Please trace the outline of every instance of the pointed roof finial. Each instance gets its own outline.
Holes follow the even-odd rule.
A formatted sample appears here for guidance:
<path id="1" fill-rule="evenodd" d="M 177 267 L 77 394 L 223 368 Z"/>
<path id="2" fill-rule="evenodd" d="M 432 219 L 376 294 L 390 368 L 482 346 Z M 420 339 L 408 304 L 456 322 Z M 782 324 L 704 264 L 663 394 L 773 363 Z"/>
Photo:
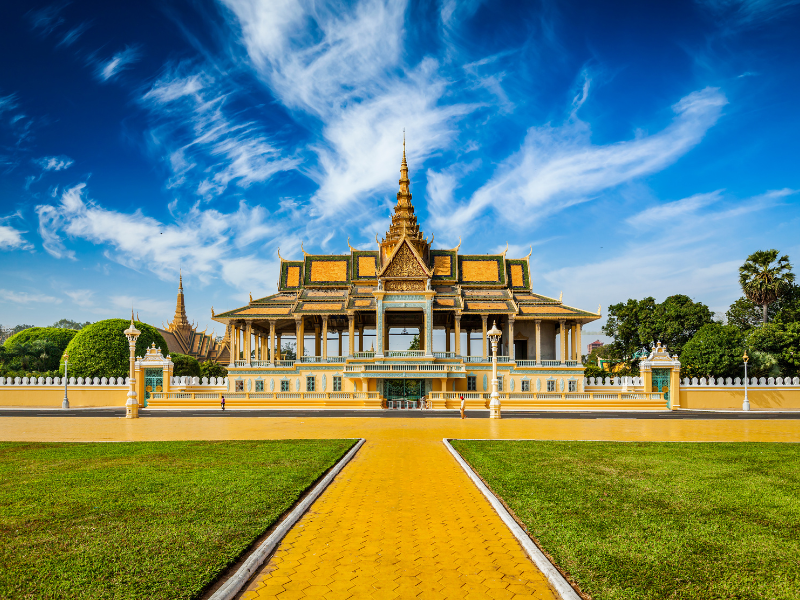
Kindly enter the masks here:
<path id="1" fill-rule="evenodd" d="M 403 155 L 402 164 L 404 165 L 408 164 L 406 162 L 406 147 L 405 132 L 405 128 L 403 128 Z"/>
<path id="2" fill-rule="evenodd" d="M 182 283 L 182 268 L 180 268 L 179 271 L 179 290 L 181 291 L 183 290 Z"/>

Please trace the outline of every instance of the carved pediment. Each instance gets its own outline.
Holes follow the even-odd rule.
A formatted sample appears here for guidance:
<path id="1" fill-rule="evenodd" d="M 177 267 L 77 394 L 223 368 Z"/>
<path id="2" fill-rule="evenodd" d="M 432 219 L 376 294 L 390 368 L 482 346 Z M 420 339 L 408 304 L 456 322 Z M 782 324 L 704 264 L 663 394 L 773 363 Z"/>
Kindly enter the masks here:
<path id="1" fill-rule="evenodd" d="M 391 256 L 388 263 L 379 275 L 383 278 L 417 278 L 428 279 L 431 275 L 419 256 L 409 244 L 407 240 L 403 239 Z"/>

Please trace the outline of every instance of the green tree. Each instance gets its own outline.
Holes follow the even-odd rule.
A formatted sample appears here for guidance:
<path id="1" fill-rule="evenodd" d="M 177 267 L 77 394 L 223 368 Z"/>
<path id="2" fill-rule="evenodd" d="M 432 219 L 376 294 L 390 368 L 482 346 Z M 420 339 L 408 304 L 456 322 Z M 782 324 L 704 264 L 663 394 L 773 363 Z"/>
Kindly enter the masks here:
<path id="1" fill-rule="evenodd" d="M 767 322 L 777 322 L 788 323 L 800 321 L 800 285 L 794 284 L 789 284 L 782 296 L 768 306 L 767 315 Z M 728 324 L 734 325 L 747 332 L 751 328 L 760 326 L 763 322 L 763 307 L 743 296 L 735 301 L 726 312 L 726 317 Z"/>
<path id="2" fill-rule="evenodd" d="M 640 301 L 631 299 L 624 303 L 615 304 L 608 307 L 608 315 L 606 324 L 602 327 L 602 331 L 613 339 L 609 349 L 610 357 L 620 362 L 629 362 L 634 354 L 642 348 L 643 343 L 641 339 L 640 332 L 643 323 L 650 321 L 656 309 L 656 303 L 654 298 L 648 297 Z"/>
<path id="3" fill-rule="evenodd" d="M 780 298 L 794 281 L 794 276 L 788 255 L 778 256 L 777 249 L 765 250 L 760 250 L 750 255 L 739 270 L 740 275 L 739 282 L 746 297 L 756 304 L 762 307 L 762 322 L 766 323 L 768 318 L 768 306 Z"/>
<path id="4" fill-rule="evenodd" d="M 118 377 L 127 376 L 129 369 L 129 346 L 124 332 L 130 325 L 130 319 L 110 319 L 94 323 L 78 331 L 65 350 L 69 353 L 70 368 L 69 375 L 77 377 Z M 155 343 L 165 357 L 168 353 L 167 344 L 157 329 L 147 324 L 136 321 L 135 326 L 141 333 L 137 340 L 135 351 L 136 356 L 143 356 L 151 344 Z M 60 369 L 63 374 L 63 361 Z"/>
<path id="5" fill-rule="evenodd" d="M 50 327 L 29 327 L 13 335 L 5 341 L 4 346 L 7 350 L 10 358 L 6 361 L 9 369 L 15 370 L 43 372 L 58 370 L 59 362 L 64 351 L 77 332 L 72 330 Z"/>
<path id="6" fill-rule="evenodd" d="M 214 377 L 218 378 L 222 377 L 226 377 L 228 373 L 226 368 L 222 365 L 213 361 L 207 360 L 200 364 L 201 376 L 210 378 Z"/>
<path id="7" fill-rule="evenodd" d="M 201 377 L 201 366 L 198 360 L 192 356 L 176 353 L 172 353 L 170 356 L 174 366 L 172 375 L 177 377 L 182 376 Z"/>
<path id="8" fill-rule="evenodd" d="M 780 360 L 783 371 L 783 376 L 796 376 L 800 375 L 800 322 L 794 322 L 786 325 L 783 330 L 781 336 L 782 347 L 780 356 Z"/>
<path id="9" fill-rule="evenodd" d="M 54 323 L 52 327 L 57 328 L 71 329 L 75 330 L 79 330 L 91 324 L 89 321 L 82 323 L 66 319 L 61 319 Z"/>
<path id="10" fill-rule="evenodd" d="M 415 335 L 412 339 L 412 340 L 408 349 L 411 350 L 420 350 L 420 342 L 419 335 Z"/>
<path id="11" fill-rule="evenodd" d="M 671 353 L 680 355 L 685 344 L 704 326 L 713 322 L 713 312 L 703 303 L 694 301 L 686 295 L 679 294 L 668 297 L 662 303 L 657 304 L 649 319 L 643 320 L 639 327 L 640 340 L 642 344 L 648 344 L 655 341 L 661 341 Z"/>
<path id="12" fill-rule="evenodd" d="M 743 333 L 736 326 L 713 323 L 703 326 L 684 346 L 680 356 L 681 368 L 681 375 L 685 377 L 732 377 L 743 376 L 743 357 L 745 342 Z"/>
<path id="13" fill-rule="evenodd" d="M 296 360 L 296 349 L 294 344 L 287 343 L 282 345 L 280 353 L 281 355 L 281 360 Z"/>

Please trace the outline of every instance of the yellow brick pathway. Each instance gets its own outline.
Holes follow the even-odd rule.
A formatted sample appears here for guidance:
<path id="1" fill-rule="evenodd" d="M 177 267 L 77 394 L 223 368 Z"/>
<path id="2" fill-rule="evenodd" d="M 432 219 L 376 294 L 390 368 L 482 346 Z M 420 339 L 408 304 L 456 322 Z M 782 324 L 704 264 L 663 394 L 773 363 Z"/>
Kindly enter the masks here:
<path id="1" fill-rule="evenodd" d="M 487 598 L 501 599 L 522 598 L 553 599 L 557 597 L 504 524 L 440 442 L 403 438 L 378 442 L 367 442 L 306 516 L 288 534 L 273 557 L 243 595 L 241 599 L 354 598 L 392 599 Z"/>
<path id="2" fill-rule="evenodd" d="M 199 439 L 269 439 L 366 437 L 367 443 L 284 540 L 242 597 L 291 599 L 308 597 L 339 598 L 555 598 L 541 575 L 482 496 L 444 448 L 441 438 L 545 439 L 642 441 L 800 441 L 800 420 L 758 420 L 512 419 L 496 421 L 485 419 L 295 418 L 147 418 L 136 420 L 101 418 L 0 417 L 0 440 L 39 441 L 99 441 Z"/>

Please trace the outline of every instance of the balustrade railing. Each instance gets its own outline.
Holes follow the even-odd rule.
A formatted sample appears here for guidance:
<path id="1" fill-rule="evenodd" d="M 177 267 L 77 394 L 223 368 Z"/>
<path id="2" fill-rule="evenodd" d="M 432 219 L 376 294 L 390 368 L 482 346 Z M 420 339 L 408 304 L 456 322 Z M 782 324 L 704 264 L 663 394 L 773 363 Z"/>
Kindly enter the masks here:
<path id="1" fill-rule="evenodd" d="M 561 366 L 561 361 L 555 360 L 542 360 L 540 364 L 544 367 L 554 367 Z"/>
<path id="2" fill-rule="evenodd" d="M 579 364 L 578 361 L 574 360 L 569 360 L 564 362 L 565 366 L 570 367 L 576 366 Z"/>
<path id="3" fill-rule="evenodd" d="M 397 358 L 420 357 L 424 357 L 426 354 L 426 352 L 422 350 L 404 350 L 400 351 L 386 351 L 384 355 L 388 358 Z"/>
<path id="4" fill-rule="evenodd" d="M 367 352 L 356 352 L 353 354 L 353 358 L 356 359 L 369 359 L 374 358 L 375 354 L 375 352 L 371 351 Z"/>
<path id="5" fill-rule="evenodd" d="M 462 356 L 462 361 L 466 363 L 482 363 L 491 362 L 491 358 L 485 358 L 481 356 Z"/>
<path id="6" fill-rule="evenodd" d="M 379 364 L 351 365 L 346 365 L 345 370 L 346 373 L 381 372 L 440 372 L 444 373 L 453 372 L 465 372 L 465 366 L 456 364 L 432 364 L 428 363 L 420 364 L 416 363 L 410 364 L 403 363 L 399 364 L 385 363 Z"/>
<path id="7" fill-rule="evenodd" d="M 436 358 L 449 359 L 455 359 L 459 358 L 459 354 L 458 356 L 455 352 L 433 352 L 433 356 Z"/>
<path id="8" fill-rule="evenodd" d="M 244 367 L 248 364 L 246 360 L 235 360 L 234 362 L 234 366 L 237 367 Z"/>
<path id="9" fill-rule="evenodd" d="M 515 365 L 519 368 L 522 367 L 535 367 L 538 363 L 534 360 L 517 360 Z"/>

